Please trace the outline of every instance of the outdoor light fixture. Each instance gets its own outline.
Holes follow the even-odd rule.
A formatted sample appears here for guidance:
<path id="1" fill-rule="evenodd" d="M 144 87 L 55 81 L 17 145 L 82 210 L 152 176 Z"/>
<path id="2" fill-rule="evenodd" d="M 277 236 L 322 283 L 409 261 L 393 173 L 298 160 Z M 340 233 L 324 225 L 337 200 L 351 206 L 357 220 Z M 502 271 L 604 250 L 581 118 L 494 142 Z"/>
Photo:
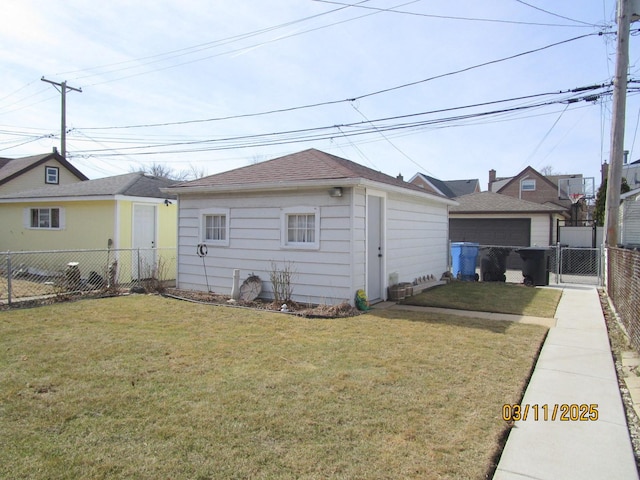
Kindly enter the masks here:
<path id="1" fill-rule="evenodd" d="M 168 206 L 172 204 L 173 202 L 172 203 L 169 199 L 165 199 L 164 202 L 165 205 Z"/>
<path id="2" fill-rule="evenodd" d="M 332 197 L 341 197 L 342 195 L 342 188 L 340 187 L 334 187 L 329 190 L 329 195 Z"/>

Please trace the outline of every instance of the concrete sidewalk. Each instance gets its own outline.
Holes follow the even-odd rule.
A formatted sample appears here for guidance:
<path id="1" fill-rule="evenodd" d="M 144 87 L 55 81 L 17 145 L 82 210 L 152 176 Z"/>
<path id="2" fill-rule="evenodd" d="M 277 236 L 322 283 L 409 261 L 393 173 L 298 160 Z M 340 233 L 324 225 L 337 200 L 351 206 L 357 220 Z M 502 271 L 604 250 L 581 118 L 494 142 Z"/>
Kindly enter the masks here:
<path id="1" fill-rule="evenodd" d="M 557 324 L 550 329 L 521 404 L 523 409 L 529 406 L 527 421 L 516 421 L 509 435 L 493 480 L 569 480 L 610 479 L 633 480 L 639 478 L 635 462 L 603 314 L 600 305 L 598 291 L 594 286 L 562 286 L 563 294 L 556 314 Z M 575 421 L 582 405 L 593 406 L 597 413 L 597 420 Z M 564 421 L 559 420 L 563 412 L 574 418 Z M 534 405 L 538 406 L 538 421 L 534 417 Z M 556 419 L 552 421 L 553 411 L 558 404 Z M 548 420 L 544 420 L 543 407 L 547 409 Z M 584 415 L 593 419 L 594 409 Z M 570 407 L 563 409 L 563 403 Z"/>

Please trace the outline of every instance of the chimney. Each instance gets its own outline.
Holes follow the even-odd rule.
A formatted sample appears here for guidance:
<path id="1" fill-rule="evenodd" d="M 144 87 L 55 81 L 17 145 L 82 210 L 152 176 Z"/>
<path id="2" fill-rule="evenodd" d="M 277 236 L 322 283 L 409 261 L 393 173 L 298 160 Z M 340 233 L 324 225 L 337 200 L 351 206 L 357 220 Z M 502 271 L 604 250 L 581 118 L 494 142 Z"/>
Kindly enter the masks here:
<path id="1" fill-rule="evenodd" d="M 496 180 L 496 171 L 495 169 L 491 169 L 490 171 L 489 169 L 489 174 L 488 191 L 492 191 L 492 182 L 493 184 Z"/>
<path id="2" fill-rule="evenodd" d="M 53 146 L 52 151 L 52 153 L 57 154 L 58 154 L 58 151 L 56 146 Z"/>
<path id="3" fill-rule="evenodd" d="M 404 181 L 403 177 L 401 173 L 399 173 L 396 178 L 397 180 Z"/>
<path id="4" fill-rule="evenodd" d="M 628 161 L 629 152 L 628 150 L 624 150 L 623 155 L 623 165 L 627 165 Z"/>
<path id="5" fill-rule="evenodd" d="M 601 182 L 604 182 L 608 177 L 608 170 L 609 166 L 607 162 L 606 162 L 602 164 L 601 173 Z"/>

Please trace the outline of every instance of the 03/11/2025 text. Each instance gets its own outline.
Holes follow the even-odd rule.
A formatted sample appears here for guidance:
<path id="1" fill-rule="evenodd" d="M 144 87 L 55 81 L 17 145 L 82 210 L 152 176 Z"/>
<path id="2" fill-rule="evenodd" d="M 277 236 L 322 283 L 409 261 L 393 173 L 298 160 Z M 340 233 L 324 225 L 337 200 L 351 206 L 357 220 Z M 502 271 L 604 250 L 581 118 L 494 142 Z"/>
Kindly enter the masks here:
<path id="1" fill-rule="evenodd" d="M 502 410 L 502 417 L 504 421 L 525 421 L 529 420 L 538 421 L 594 421 L 598 420 L 598 404 L 521 404 L 504 404 Z"/>

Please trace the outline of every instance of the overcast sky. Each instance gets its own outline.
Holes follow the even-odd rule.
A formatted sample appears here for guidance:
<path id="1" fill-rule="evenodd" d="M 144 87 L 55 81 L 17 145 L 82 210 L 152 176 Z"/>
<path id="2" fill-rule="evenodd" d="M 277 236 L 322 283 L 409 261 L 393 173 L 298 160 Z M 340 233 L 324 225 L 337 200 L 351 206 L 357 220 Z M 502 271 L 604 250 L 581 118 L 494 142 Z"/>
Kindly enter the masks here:
<path id="1" fill-rule="evenodd" d="M 608 160 L 611 114 L 610 87 L 575 92 L 571 89 L 610 83 L 615 72 L 615 0 L 546 0 L 348 0 L 333 2 L 306 0 L 163 0 L 91 2 L 87 1 L 4 0 L 0 36 L 0 156 L 12 158 L 48 152 L 60 143 L 60 93 L 42 77 L 83 90 L 67 92 L 67 154 L 72 163 L 92 179 L 122 173 L 155 162 L 177 170 L 193 169 L 213 174 L 312 147 L 349 159 L 393 176 L 402 173 L 406 180 L 419 171 L 443 180 L 477 178 L 486 190 L 489 169 L 496 169 L 498 176 L 513 176 L 529 165 L 539 170 L 550 165 L 556 173 L 579 173 L 599 179 L 601 163 Z M 627 106 L 626 146 L 633 160 L 640 158 L 640 138 L 636 139 L 640 102 L 630 91 Z M 631 37 L 630 76 L 639 79 L 637 38 Z"/>

